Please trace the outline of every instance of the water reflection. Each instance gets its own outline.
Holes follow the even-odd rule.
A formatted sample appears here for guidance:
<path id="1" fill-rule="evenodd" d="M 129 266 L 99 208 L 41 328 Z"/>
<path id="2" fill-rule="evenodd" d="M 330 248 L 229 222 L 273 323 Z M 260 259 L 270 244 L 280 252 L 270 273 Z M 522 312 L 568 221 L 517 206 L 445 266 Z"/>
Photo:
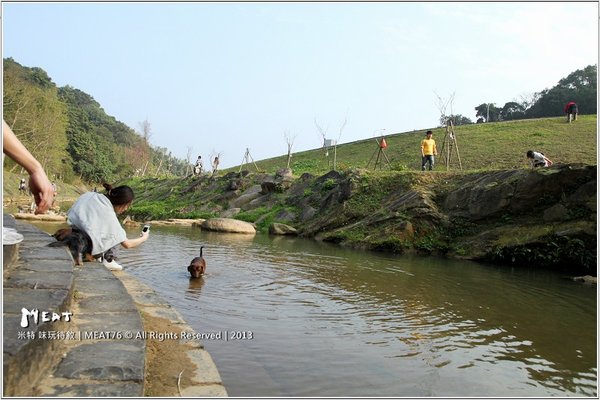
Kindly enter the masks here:
<path id="1" fill-rule="evenodd" d="M 596 288 L 577 284 L 545 271 L 511 269 L 431 258 L 415 258 L 348 250 L 327 244 L 292 238 L 222 234 L 177 227 L 153 227 L 151 239 L 139 248 L 122 251 L 122 262 L 130 273 L 151 286 L 180 311 L 188 322 L 199 332 L 214 330 L 252 330 L 255 336 L 251 341 L 205 343 L 218 367 L 231 396 L 548 396 L 573 395 L 595 396 L 597 392 L 596 337 Z M 200 245 L 205 246 L 206 276 L 196 280 L 190 279 L 185 266 L 197 255 Z"/>
<path id="2" fill-rule="evenodd" d="M 204 286 L 205 282 L 203 277 L 199 277 L 201 278 L 189 278 L 189 279 L 188 293 L 195 295 L 193 296 L 199 297 L 201 292 L 202 287 Z"/>

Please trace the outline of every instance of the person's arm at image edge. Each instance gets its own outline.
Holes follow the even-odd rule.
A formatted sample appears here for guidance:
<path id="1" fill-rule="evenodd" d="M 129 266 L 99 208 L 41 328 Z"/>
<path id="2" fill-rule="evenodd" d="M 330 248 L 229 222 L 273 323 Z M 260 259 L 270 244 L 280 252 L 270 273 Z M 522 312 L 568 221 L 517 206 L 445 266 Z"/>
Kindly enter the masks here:
<path id="1" fill-rule="evenodd" d="M 5 121 L 3 119 L 3 152 L 20 165 L 27 171 L 30 177 L 29 182 L 29 186 L 31 191 L 34 196 L 37 207 L 35 213 L 40 214 L 45 213 L 49 208 L 52 203 L 54 195 L 54 191 L 53 187 L 40 163 L 35 158 L 19 140 Z"/>

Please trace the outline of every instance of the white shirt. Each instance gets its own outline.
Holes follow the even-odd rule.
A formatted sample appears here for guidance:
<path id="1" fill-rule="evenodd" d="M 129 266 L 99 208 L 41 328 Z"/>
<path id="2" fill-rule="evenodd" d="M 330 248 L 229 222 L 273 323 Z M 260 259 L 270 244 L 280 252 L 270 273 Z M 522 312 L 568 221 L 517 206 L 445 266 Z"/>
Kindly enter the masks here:
<path id="1" fill-rule="evenodd" d="M 121 243 L 127 239 L 126 233 L 118 219 L 112 204 L 108 198 L 103 194 L 95 192 L 87 192 L 79 197 L 67 214 L 69 224 L 74 225 L 85 232 L 90 236 L 93 245 L 92 254 L 96 255 L 100 254 Z"/>
<path id="2" fill-rule="evenodd" d="M 547 163 L 543 155 L 538 152 L 533 152 L 533 158 L 531 162 L 533 167 L 540 166 L 546 167 L 547 165 Z"/>

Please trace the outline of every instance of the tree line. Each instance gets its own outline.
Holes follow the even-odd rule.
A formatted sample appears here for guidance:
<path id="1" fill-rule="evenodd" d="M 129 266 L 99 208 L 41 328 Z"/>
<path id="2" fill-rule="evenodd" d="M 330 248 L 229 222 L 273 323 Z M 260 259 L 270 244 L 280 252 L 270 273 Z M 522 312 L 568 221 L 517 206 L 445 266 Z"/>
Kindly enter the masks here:
<path id="1" fill-rule="evenodd" d="M 590 65 L 582 69 L 573 72 L 561 80 L 554 87 L 537 92 L 530 95 L 522 95 L 519 100 L 510 101 L 500 108 L 494 103 L 483 103 L 475 107 L 477 123 L 494 122 L 536 118 L 553 117 L 565 115 L 564 108 L 569 101 L 575 101 L 578 105 L 579 114 L 595 114 L 597 109 L 597 65 Z M 449 117 L 455 125 L 470 124 L 474 122 L 463 115 L 457 114 L 440 117 L 440 125 L 444 127 Z"/>
<path id="2" fill-rule="evenodd" d="M 88 183 L 114 182 L 126 177 L 137 176 L 147 176 L 184 175 L 190 172 L 189 160 L 176 159 L 166 148 L 152 146 L 149 142 L 150 134 L 150 124 L 147 120 L 140 123 L 142 132 L 138 132 L 107 114 L 92 96 L 72 86 L 57 87 L 45 71 L 36 67 L 30 68 L 21 65 L 11 58 L 4 59 L 3 91 L 4 119 L 27 148 L 42 163 L 50 178 L 72 183 L 79 180 Z M 4 166 L 15 172 L 20 167 L 7 157 Z"/>

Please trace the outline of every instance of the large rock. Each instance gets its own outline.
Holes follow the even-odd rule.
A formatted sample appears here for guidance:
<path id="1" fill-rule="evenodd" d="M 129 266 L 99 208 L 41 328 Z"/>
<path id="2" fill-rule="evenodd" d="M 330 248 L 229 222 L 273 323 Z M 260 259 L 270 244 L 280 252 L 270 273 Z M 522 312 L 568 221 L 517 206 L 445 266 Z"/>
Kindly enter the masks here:
<path id="1" fill-rule="evenodd" d="M 290 178 L 290 180 L 293 176 L 292 170 L 289 168 L 285 168 L 278 170 L 276 173 L 276 177 L 283 178 Z"/>
<path id="2" fill-rule="evenodd" d="M 261 196 L 261 185 L 254 185 L 247 190 L 239 197 L 230 201 L 230 208 L 241 208 L 253 200 Z"/>
<path id="3" fill-rule="evenodd" d="M 288 225 L 279 223 L 272 223 L 269 227 L 269 233 L 273 235 L 297 235 L 298 233 L 296 229 Z"/>
<path id="4" fill-rule="evenodd" d="M 68 218 L 64 215 L 40 214 L 18 213 L 13 214 L 15 219 L 28 220 L 42 221 L 53 222 L 65 222 Z"/>
<path id="5" fill-rule="evenodd" d="M 459 188 L 449 193 L 443 203 L 443 209 L 452 217 L 462 217 L 474 220 L 478 220 L 493 216 L 499 216 L 503 214 L 529 212 L 541 207 L 546 208 L 560 201 L 567 195 L 573 193 L 572 203 L 588 206 L 595 202 L 595 180 L 596 168 L 592 166 L 574 165 L 560 165 L 534 170 L 512 170 L 480 173 L 467 176 Z"/>
<path id="6" fill-rule="evenodd" d="M 516 182 L 528 174 L 528 171 L 523 170 L 512 171 L 501 171 L 489 173 L 475 174 L 466 178 L 467 181 L 459 188 L 449 193 L 442 206 L 450 216 L 469 218 L 473 220 L 481 219 L 501 212 L 509 207 L 514 196 Z"/>
<path id="7" fill-rule="evenodd" d="M 207 230 L 212 231 L 234 233 L 251 234 L 255 234 L 256 230 L 253 225 L 247 222 L 228 218 L 212 218 L 205 221 L 201 224 L 201 228 Z"/>
<path id="8" fill-rule="evenodd" d="M 144 222 L 147 224 L 153 226 L 192 226 L 200 224 L 206 220 L 202 219 L 168 219 L 166 220 L 155 220 Z M 137 224 L 140 225 L 142 224 Z"/>

